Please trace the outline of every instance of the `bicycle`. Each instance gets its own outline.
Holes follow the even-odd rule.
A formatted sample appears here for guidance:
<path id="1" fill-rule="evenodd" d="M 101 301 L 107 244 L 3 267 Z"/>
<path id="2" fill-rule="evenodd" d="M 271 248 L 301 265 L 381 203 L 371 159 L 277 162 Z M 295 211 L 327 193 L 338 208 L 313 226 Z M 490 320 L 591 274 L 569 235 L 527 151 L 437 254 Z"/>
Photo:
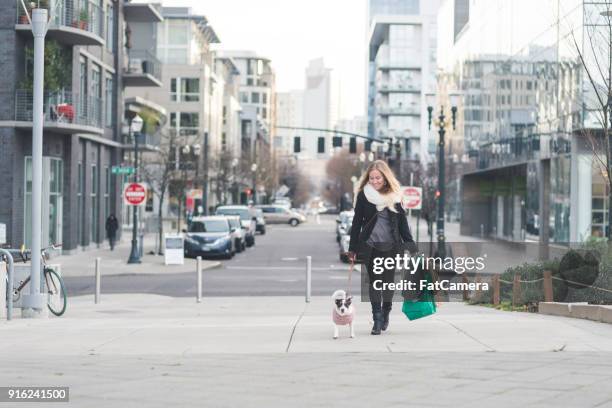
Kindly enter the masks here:
<path id="1" fill-rule="evenodd" d="M 48 267 L 46 263 L 50 258 L 50 250 L 54 250 L 60 248 L 62 244 L 57 244 L 42 249 L 41 255 L 44 278 L 44 283 L 47 291 L 48 297 L 47 305 L 49 310 L 56 316 L 60 316 L 64 314 L 67 306 L 67 295 L 65 285 L 62 279 L 52 268 Z M 13 302 L 17 302 L 21 296 L 21 292 L 30 281 L 31 277 L 29 276 L 24 280 L 19 282 L 18 286 L 13 288 L 12 292 L 13 298 Z M 32 253 L 23 247 L 18 251 L 9 251 L 20 256 L 24 263 L 28 261 L 28 256 Z M 7 303 L 8 301 L 8 277 L 7 279 Z"/>

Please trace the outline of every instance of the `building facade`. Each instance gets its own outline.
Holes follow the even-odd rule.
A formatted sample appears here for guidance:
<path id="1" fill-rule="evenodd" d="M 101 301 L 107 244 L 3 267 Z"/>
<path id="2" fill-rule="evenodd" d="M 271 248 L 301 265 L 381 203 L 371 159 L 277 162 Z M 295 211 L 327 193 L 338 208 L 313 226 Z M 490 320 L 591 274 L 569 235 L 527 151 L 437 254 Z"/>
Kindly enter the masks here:
<path id="1" fill-rule="evenodd" d="M 449 0 L 442 5 L 438 23 L 440 52 L 437 58 L 442 71 L 438 85 L 439 100 L 452 91 L 459 91 L 462 95 L 458 113 L 458 126 L 454 134 L 456 154 L 465 159 L 450 168 L 460 186 L 461 233 L 490 236 L 511 241 L 580 242 L 591 236 L 606 235 L 608 203 L 604 178 L 597 159 L 603 155 L 590 141 L 602 140 L 602 126 L 593 118 L 602 113 L 593 103 L 593 90 L 579 55 L 583 54 L 587 69 L 596 72 L 595 59 L 601 58 L 608 63 L 610 57 L 606 47 L 601 47 L 605 55 L 594 55 L 590 39 L 596 41 L 602 37 L 593 33 L 602 27 L 602 13 L 610 5 L 603 2 L 567 1 L 553 5 L 545 1 L 488 2 Z"/>
<path id="2" fill-rule="evenodd" d="M 425 94 L 435 89 L 437 16 L 440 1 L 409 1 L 371 0 L 369 4 L 368 17 L 369 23 L 368 50 L 368 134 L 372 137 L 387 139 L 395 145 L 399 142 L 402 160 L 427 161 L 435 146 L 432 140 L 428 139 L 425 99 Z"/>
<path id="3" fill-rule="evenodd" d="M 125 24 L 136 15 L 157 19 L 155 7 L 147 4 L 134 5 L 120 1 L 100 0 L 78 4 L 66 1 L 55 2 L 50 14 L 50 21 L 45 43 L 46 52 L 44 94 L 43 160 L 43 245 L 62 243 L 65 252 L 97 246 L 105 240 L 104 222 L 109 213 L 120 214 L 122 206 L 121 192 L 122 180 L 112 175 L 112 167 L 121 163 L 123 155 L 122 127 L 124 123 L 123 89 L 143 76 L 142 71 L 129 79 L 129 60 L 124 43 Z M 27 16 L 31 11 L 22 9 L 22 1 L 2 0 L 0 6 L 3 12 L 0 18 L 0 45 L 3 57 L 0 64 L 5 79 L 0 84 L 0 170 L 5 176 L 5 190 L 0 196 L 0 222 L 6 226 L 8 246 L 17 247 L 23 243 L 30 246 L 31 176 L 32 91 L 32 38 L 31 27 Z"/>

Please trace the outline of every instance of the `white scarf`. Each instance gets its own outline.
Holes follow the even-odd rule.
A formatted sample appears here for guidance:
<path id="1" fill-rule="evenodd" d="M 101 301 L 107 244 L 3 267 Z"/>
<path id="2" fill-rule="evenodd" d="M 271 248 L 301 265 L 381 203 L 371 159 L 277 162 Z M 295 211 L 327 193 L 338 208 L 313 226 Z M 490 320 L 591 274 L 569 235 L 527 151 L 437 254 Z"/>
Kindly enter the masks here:
<path id="1" fill-rule="evenodd" d="M 395 204 L 401 202 L 401 196 L 395 192 L 391 192 L 387 194 L 382 194 L 377 191 L 371 184 L 367 183 L 363 190 L 367 200 L 371 203 L 375 205 L 378 211 L 382 211 L 385 207 L 394 212 L 398 212 L 395 208 Z"/>

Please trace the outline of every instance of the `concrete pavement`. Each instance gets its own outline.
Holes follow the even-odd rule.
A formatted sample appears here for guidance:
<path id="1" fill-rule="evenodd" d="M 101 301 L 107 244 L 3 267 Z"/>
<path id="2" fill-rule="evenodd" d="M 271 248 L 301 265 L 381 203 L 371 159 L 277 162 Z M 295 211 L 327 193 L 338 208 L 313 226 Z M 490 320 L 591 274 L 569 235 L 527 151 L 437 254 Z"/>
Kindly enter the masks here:
<path id="1" fill-rule="evenodd" d="M 2 369 L 0 383 L 7 385 L 63 385 L 71 387 L 71 407 L 105 407 L 119 402 L 122 407 L 202 406 L 221 407 L 332 406 L 348 407 L 395 406 L 496 406 L 591 407 L 612 405 L 612 326 L 588 321 L 516 312 L 512 313 L 455 303 L 443 304 L 435 316 L 410 323 L 400 312 L 400 303 L 395 306 L 389 331 L 380 336 L 370 336 L 369 304 L 357 303 L 356 339 L 347 338 L 347 330 L 340 330 L 340 339 L 332 340 L 331 303 L 329 297 L 315 297 L 309 305 L 300 297 L 255 297 L 207 298 L 199 305 L 193 299 L 146 295 L 104 295 L 100 305 L 94 305 L 91 295 L 71 298 L 65 317 L 45 320 L 16 320 L 0 323 Z"/>

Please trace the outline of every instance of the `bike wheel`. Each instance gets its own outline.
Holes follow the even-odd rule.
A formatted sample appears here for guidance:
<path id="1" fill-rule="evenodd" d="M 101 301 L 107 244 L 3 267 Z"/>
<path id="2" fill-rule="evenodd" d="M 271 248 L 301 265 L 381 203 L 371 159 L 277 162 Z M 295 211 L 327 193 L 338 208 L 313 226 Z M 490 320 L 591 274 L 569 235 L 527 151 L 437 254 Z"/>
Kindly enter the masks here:
<path id="1" fill-rule="evenodd" d="M 66 290 L 62 279 L 53 269 L 45 269 L 45 279 L 47 287 L 48 299 L 48 309 L 56 316 L 60 316 L 64 314 L 67 306 L 67 299 Z"/>

